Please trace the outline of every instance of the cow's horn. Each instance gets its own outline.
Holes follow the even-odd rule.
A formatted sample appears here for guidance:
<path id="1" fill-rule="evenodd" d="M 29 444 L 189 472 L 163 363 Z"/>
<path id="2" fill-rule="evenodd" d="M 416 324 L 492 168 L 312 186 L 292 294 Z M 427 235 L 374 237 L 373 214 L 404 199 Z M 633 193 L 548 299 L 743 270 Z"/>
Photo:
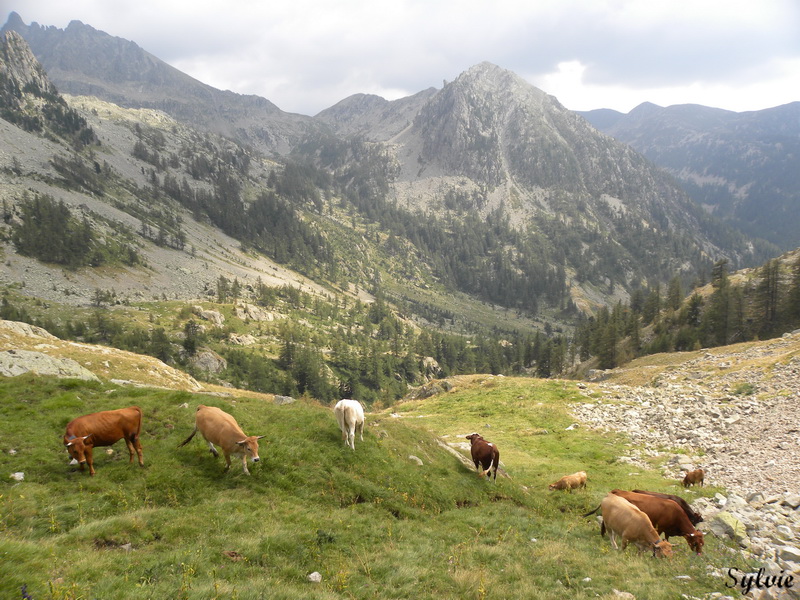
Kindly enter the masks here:
<path id="1" fill-rule="evenodd" d="M 256 437 L 258 438 L 256 439 L 261 439 L 266 437 L 266 435 L 261 435 Z"/>

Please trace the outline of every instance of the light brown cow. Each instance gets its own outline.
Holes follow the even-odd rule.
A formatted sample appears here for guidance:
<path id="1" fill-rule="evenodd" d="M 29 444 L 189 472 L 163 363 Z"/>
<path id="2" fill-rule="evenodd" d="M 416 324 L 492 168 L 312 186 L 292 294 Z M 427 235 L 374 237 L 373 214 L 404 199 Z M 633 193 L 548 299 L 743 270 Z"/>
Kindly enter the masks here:
<path id="1" fill-rule="evenodd" d="M 91 477 L 96 473 L 93 464 L 93 448 L 112 445 L 123 438 L 129 450 L 131 464 L 136 452 L 140 466 L 144 466 L 142 448 L 139 437 L 141 428 L 142 414 L 141 409 L 137 406 L 88 414 L 77 418 L 68 423 L 64 437 L 63 442 L 72 459 L 79 464 L 82 471 L 87 463 Z"/>
<path id="2" fill-rule="evenodd" d="M 663 534 L 667 540 L 672 536 L 681 536 L 685 538 L 690 548 L 697 554 L 701 554 L 704 543 L 704 536 L 703 532 L 696 530 L 686 514 L 679 504 L 670 499 L 661 498 L 645 494 L 615 489 L 610 492 L 627 500 L 645 513 L 658 533 Z"/>
<path id="3" fill-rule="evenodd" d="M 219 445 L 223 452 L 226 462 L 225 472 L 231 468 L 231 454 L 241 454 L 244 474 L 250 475 L 247 465 L 248 455 L 254 463 L 260 460 L 258 453 L 258 440 L 266 436 L 246 436 L 232 415 L 225 412 L 218 408 L 202 405 L 198 405 L 196 412 L 196 423 L 195 428 L 191 435 L 178 446 L 180 447 L 188 443 L 199 430 L 208 443 L 210 452 L 217 458 L 218 454 L 214 444 Z"/>
<path id="4" fill-rule="evenodd" d="M 684 487 L 688 487 L 691 485 L 699 484 L 702 487 L 704 484 L 704 473 L 703 469 L 697 469 L 687 473 L 683 479 L 683 483 Z"/>
<path id="5" fill-rule="evenodd" d="M 651 550 L 656 557 L 672 557 L 672 546 L 668 541 L 660 539 L 658 534 L 646 514 L 625 499 L 609 492 L 597 508 L 583 516 L 588 516 L 600 510 L 602 511 L 601 536 L 608 529 L 613 548 L 617 549 L 616 536 L 622 537 L 621 549 L 624 550 L 629 542 L 637 546 L 640 551 Z"/>
<path id="6" fill-rule="evenodd" d="M 585 471 L 581 471 L 572 474 L 564 476 L 557 481 L 549 485 L 549 490 L 567 490 L 572 491 L 572 489 L 585 488 L 587 483 L 587 475 Z"/>

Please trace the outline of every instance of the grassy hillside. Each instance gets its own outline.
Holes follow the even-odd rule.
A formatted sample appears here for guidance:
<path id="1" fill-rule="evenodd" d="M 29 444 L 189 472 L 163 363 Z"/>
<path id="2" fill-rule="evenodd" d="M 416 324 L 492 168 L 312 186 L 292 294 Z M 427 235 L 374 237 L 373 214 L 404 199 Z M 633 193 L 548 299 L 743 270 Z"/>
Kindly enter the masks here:
<path id="1" fill-rule="evenodd" d="M 617 462 L 626 440 L 581 429 L 564 431 L 571 421 L 565 405 L 579 395 L 570 383 L 484 376 L 455 379 L 451 391 L 430 399 L 401 403 L 388 412 L 369 414 L 364 443 L 357 440 L 355 453 L 343 445 L 330 409 L 308 401 L 279 406 L 261 398 L 229 397 L 22 376 L 0 379 L 0 555 L 0 598 L 20 598 L 23 584 L 32 599 L 141 598 L 504 598 L 607 597 L 614 588 L 629 591 L 639 598 L 673 598 L 724 590 L 725 579 L 710 577 L 707 571 L 743 565 L 717 540 L 709 537 L 703 557 L 692 556 L 681 539 L 676 557 L 669 561 L 613 551 L 594 520 L 581 518 L 611 487 L 675 488 L 654 471 L 632 474 L 632 466 Z M 141 406 L 145 416 L 142 437 L 146 467 L 128 464 L 126 447 L 119 441 L 110 455 L 97 451 L 95 478 L 70 466 L 60 440 L 66 423 L 76 415 L 134 404 Z M 194 407 L 201 402 L 231 411 L 248 434 L 263 434 L 260 464 L 251 466 L 250 478 L 236 464 L 227 475 L 199 439 L 178 450 L 176 446 L 192 431 Z M 436 442 L 437 436 L 452 442 L 476 429 L 500 446 L 505 472 L 494 484 L 481 480 Z M 546 485 L 561 475 L 584 468 L 590 473 L 589 489 L 573 493 L 549 492 Z M 306 581 L 313 570 L 323 574 L 321 585 Z M 7 475 L 24 471 L 24 481 L 16 482 Z M 422 467 L 408 456 L 420 457 Z"/>

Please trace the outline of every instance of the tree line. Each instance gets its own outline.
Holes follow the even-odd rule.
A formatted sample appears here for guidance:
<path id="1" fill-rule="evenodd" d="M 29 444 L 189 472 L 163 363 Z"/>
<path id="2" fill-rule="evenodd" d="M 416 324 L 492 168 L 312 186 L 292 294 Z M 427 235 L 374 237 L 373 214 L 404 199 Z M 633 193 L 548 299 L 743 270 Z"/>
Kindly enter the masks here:
<path id="1" fill-rule="evenodd" d="M 713 264 L 710 279 L 710 294 L 697 289 L 685 299 L 679 278 L 673 278 L 665 289 L 658 285 L 648 290 L 637 290 L 629 303 L 601 309 L 596 316 L 584 320 L 578 327 L 575 335 L 581 361 L 595 356 L 601 369 L 613 368 L 639 356 L 661 352 L 686 351 L 775 337 L 800 327 L 800 251 L 794 258 L 772 259 L 756 270 L 752 278 L 731 280 L 726 259 Z"/>

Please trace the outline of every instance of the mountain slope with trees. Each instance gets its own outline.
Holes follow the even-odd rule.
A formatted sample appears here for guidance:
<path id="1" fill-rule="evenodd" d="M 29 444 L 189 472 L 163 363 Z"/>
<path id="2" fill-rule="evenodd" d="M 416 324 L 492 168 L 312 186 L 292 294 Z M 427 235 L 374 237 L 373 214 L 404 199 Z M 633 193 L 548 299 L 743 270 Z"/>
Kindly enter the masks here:
<path id="1" fill-rule="evenodd" d="M 800 101 L 764 110 L 739 113 L 695 105 L 679 105 L 662 107 L 649 103 L 642 104 L 626 114 L 609 111 L 592 111 L 581 113 L 600 130 L 631 146 L 648 158 L 674 175 L 697 203 L 738 229 L 776 244 L 785 251 L 800 246 L 800 120 Z"/>

